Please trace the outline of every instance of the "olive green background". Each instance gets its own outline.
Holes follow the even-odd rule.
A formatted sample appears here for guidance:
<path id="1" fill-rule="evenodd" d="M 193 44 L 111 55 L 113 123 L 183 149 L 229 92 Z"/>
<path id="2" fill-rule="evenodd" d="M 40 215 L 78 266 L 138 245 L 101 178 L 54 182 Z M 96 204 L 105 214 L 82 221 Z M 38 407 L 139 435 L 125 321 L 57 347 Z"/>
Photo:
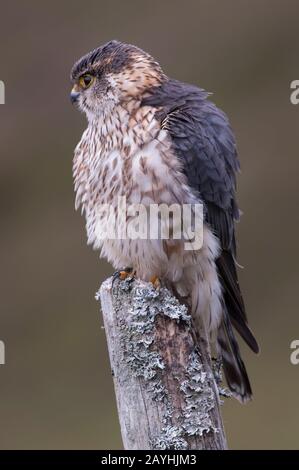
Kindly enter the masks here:
<path id="1" fill-rule="evenodd" d="M 6 104 L 0 106 L 1 299 L 0 338 L 6 344 L 6 365 L 0 367 L 0 449 L 65 448 L 121 449 L 121 441 L 102 319 L 94 295 L 102 280 L 113 270 L 86 245 L 84 222 L 79 213 L 75 213 L 71 171 L 73 150 L 85 126 L 85 119 L 69 102 L 69 72 L 74 61 L 91 49 L 113 38 L 136 44 L 156 57 L 170 76 L 199 85 L 214 93 L 213 99 L 229 116 L 237 137 L 242 169 L 238 182 L 238 199 L 244 214 L 238 228 L 240 276 L 250 322 L 261 344 L 262 353 L 257 357 L 242 347 L 255 394 L 254 401 L 244 407 L 232 399 L 222 408 L 230 448 L 299 448 L 298 422 L 299 368 L 290 364 L 290 342 L 299 337 L 298 294 L 298 141 L 299 107 L 290 104 L 290 81 L 299 79 L 298 60 L 298 27 L 299 1 L 286 0 L 106 1 L 0 1 L 0 79 L 6 83 Z"/>

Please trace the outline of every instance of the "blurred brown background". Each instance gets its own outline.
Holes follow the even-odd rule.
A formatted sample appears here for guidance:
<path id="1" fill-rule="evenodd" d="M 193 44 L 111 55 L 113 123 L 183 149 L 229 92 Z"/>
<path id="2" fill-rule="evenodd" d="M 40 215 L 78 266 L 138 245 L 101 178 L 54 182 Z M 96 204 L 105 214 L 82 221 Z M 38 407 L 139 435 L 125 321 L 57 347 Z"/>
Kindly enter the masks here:
<path id="1" fill-rule="evenodd" d="M 224 420 L 231 448 L 299 448 L 298 424 L 299 368 L 290 364 L 290 341 L 299 338 L 298 289 L 298 138 L 299 108 L 290 104 L 290 82 L 299 78 L 298 55 L 298 0 L 270 0 L 102 1 L 26 1 L 1 2 L 0 29 L 0 79 L 6 83 L 6 104 L 0 107 L 0 135 L 1 157 L 0 191 L 1 221 L 1 296 L 0 339 L 6 343 L 6 365 L 0 367 L 0 449 L 65 448 L 121 449 L 121 441 L 102 322 L 94 294 L 103 279 L 112 272 L 112 268 L 98 259 L 98 255 L 86 246 L 84 220 L 75 212 L 71 171 L 73 150 L 85 126 L 85 118 L 72 108 L 69 99 L 69 72 L 74 61 L 89 50 L 113 38 L 137 44 L 156 57 L 170 76 L 197 84 L 214 93 L 213 100 L 228 113 L 237 137 L 242 167 L 238 196 L 244 215 L 238 229 L 239 261 L 244 267 L 240 275 L 251 324 L 262 346 L 262 352 L 258 358 L 243 348 L 255 395 L 254 401 L 245 407 L 232 400 L 223 407 Z"/>

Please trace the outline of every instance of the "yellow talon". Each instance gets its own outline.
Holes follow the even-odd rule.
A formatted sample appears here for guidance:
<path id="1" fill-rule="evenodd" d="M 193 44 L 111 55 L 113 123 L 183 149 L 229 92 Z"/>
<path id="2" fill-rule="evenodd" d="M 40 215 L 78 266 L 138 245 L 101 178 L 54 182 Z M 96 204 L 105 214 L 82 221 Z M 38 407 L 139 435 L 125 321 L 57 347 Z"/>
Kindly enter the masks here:
<path id="1" fill-rule="evenodd" d="M 159 290 L 161 287 L 161 282 L 158 276 L 152 276 L 150 279 L 150 281 L 153 285 L 155 289 Z"/>
<path id="2" fill-rule="evenodd" d="M 135 275 L 135 271 L 131 268 L 125 268 L 125 269 L 117 271 L 113 274 L 112 286 L 117 278 L 118 279 L 122 281 L 126 280 L 128 278 L 133 279 Z"/>
<path id="3" fill-rule="evenodd" d="M 124 280 L 132 275 L 132 274 L 126 271 L 119 271 L 119 278 L 120 280 Z"/>

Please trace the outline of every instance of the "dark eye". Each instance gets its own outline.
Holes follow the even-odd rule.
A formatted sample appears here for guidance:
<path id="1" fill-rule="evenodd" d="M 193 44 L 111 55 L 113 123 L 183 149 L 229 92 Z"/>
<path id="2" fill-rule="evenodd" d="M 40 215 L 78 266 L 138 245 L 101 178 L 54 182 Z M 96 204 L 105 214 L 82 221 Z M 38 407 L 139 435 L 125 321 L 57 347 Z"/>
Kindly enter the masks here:
<path id="1" fill-rule="evenodd" d="M 94 79 L 95 78 L 91 75 L 89 74 L 85 74 L 80 77 L 79 82 L 80 86 L 84 89 L 87 89 L 92 83 Z"/>

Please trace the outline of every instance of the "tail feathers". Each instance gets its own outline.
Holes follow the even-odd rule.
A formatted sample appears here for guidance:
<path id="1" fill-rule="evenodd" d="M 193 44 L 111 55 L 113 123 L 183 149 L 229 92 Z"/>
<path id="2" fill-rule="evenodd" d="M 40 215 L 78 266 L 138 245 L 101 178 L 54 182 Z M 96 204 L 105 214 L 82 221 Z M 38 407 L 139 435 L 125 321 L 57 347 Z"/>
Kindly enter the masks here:
<path id="1" fill-rule="evenodd" d="M 251 349 L 253 352 L 258 353 L 259 351 L 259 346 L 252 332 L 247 323 L 243 318 L 239 316 L 240 315 L 236 316 L 235 317 L 233 308 L 232 307 L 229 311 L 231 312 L 230 318 L 233 325 L 236 329 L 240 335 Z"/>
<path id="2" fill-rule="evenodd" d="M 259 347 L 255 338 L 248 325 L 245 310 L 244 304 L 237 277 L 235 262 L 231 252 L 223 251 L 217 261 L 217 265 L 223 290 L 224 301 L 231 321 L 233 325 L 244 340 L 254 353 L 259 353 Z"/>
<path id="3" fill-rule="evenodd" d="M 245 366 L 241 357 L 239 348 L 227 312 L 224 312 L 223 320 L 218 332 L 217 340 L 218 344 L 219 352 L 222 358 L 224 372 L 228 386 L 234 397 L 238 399 L 242 403 L 246 402 L 252 398 L 252 392 Z"/>

